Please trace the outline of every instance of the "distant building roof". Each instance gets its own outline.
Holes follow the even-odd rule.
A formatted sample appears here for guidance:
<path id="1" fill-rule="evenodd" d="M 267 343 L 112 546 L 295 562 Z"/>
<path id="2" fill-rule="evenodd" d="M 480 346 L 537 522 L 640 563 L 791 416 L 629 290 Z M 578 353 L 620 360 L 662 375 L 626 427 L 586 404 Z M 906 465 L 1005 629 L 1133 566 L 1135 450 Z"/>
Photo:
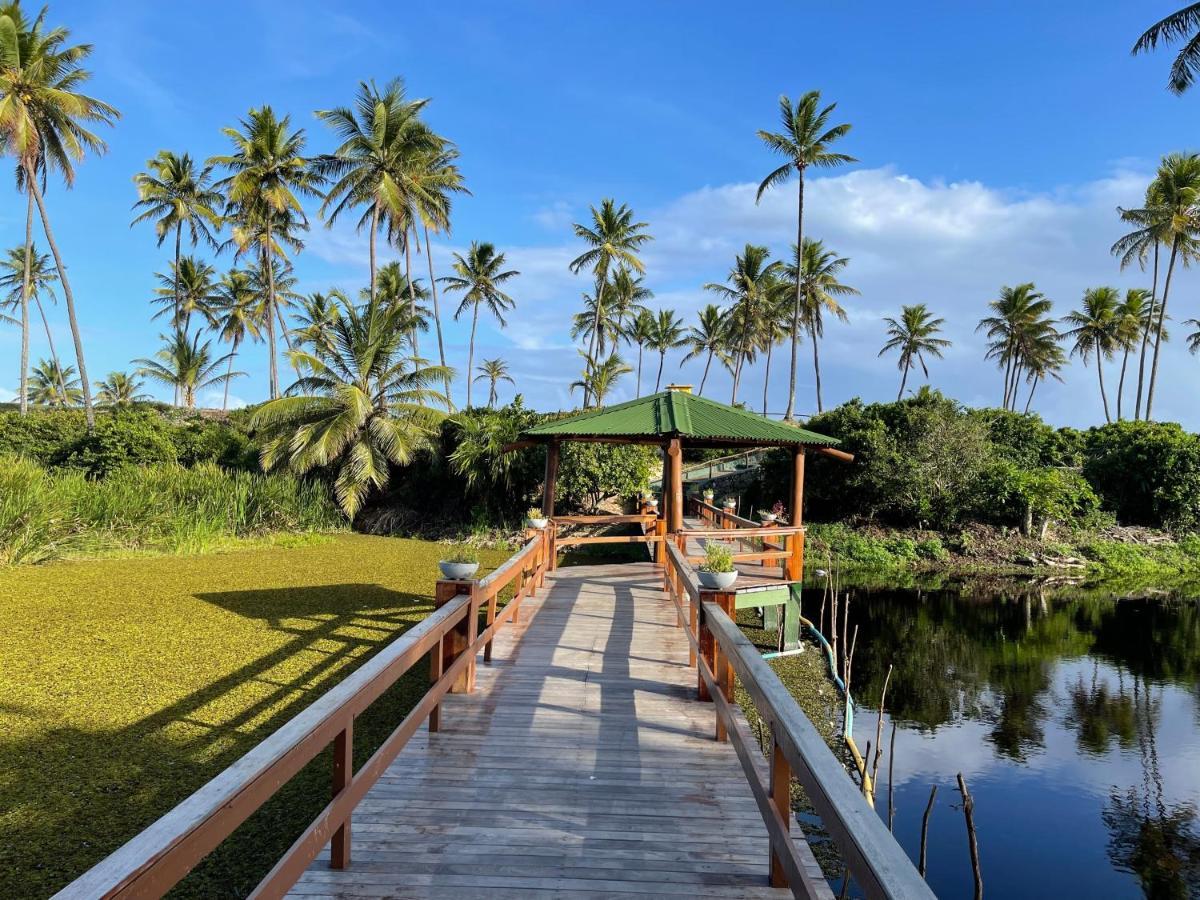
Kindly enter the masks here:
<path id="1" fill-rule="evenodd" d="M 536 426 L 523 433 L 521 438 L 535 440 L 583 438 L 643 439 L 679 437 L 694 443 L 741 445 L 800 445 L 832 447 L 840 442 L 836 439 L 785 423 L 772 420 L 744 409 L 720 403 L 678 389 L 668 390 L 613 406 L 591 410 Z"/>

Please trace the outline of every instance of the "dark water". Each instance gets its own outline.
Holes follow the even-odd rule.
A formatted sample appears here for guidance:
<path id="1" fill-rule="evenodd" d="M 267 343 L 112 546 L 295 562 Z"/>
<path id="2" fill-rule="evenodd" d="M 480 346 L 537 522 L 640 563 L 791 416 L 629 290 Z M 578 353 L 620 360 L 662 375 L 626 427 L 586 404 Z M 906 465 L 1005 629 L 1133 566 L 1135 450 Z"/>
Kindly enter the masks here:
<path id="1" fill-rule="evenodd" d="M 1200 897 L 1200 586 L 1167 590 L 1055 589 L 992 582 L 922 589 L 852 588 L 851 627 L 859 627 L 853 675 L 855 697 L 860 703 L 854 734 L 861 749 L 875 742 L 878 698 L 889 662 L 894 667 L 888 691 L 883 744 L 887 746 L 893 717 L 897 725 L 894 781 L 895 833 L 914 861 L 918 854 L 921 819 L 933 783 L 939 786 L 929 832 L 928 879 L 939 897 L 970 897 L 973 885 L 963 813 L 954 775 L 962 771 L 973 797 L 986 897 Z M 881 763 L 877 808 L 887 817 L 887 754 Z"/>

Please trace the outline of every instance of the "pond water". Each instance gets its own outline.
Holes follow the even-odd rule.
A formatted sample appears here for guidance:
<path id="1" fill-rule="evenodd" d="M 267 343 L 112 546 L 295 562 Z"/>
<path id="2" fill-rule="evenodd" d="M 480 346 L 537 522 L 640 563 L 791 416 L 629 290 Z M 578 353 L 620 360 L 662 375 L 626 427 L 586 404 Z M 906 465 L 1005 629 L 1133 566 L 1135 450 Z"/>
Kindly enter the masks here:
<path id="1" fill-rule="evenodd" d="M 928 881 L 940 897 L 971 897 L 973 886 L 967 836 L 955 775 L 961 771 L 972 795 L 986 897 L 1200 897 L 1200 587 L 1088 589 L 991 582 L 966 582 L 923 589 L 851 588 L 850 629 L 859 626 L 852 684 L 859 705 L 854 734 L 860 749 L 876 742 L 876 710 L 889 663 L 893 666 L 883 724 L 885 751 L 896 722 L 894 772 L 895 834 L 914 860 L 918 857 L 922 816 L 933 784 L 939 788 L 929 827 Z M 880 765 L 877 809 L 887 821 L 888 759 L 886 753 Z M 806 614 L 816 616 L 812 591 L 805 591 Z"/>

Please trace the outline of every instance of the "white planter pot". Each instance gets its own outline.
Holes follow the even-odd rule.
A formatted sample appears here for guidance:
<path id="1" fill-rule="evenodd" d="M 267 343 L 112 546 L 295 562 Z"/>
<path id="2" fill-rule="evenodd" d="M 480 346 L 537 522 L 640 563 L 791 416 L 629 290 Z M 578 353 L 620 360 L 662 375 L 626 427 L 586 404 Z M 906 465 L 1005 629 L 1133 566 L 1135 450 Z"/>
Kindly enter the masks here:
<path id="1" fill-rule="evenodd" d="M 702 570 L 698 570 L 698 576 L 701 586 L 706 589 L 713 590 L 727 590 L 732 587 L 736 580 L 738 575 L 738 571 L 719 573 L 709 572 Z"/>
<path id="2" fill-rule="evenodd" d="M 647 507 L 651 509 L 656 509 L 658 506 L 658 500 L 654 499 L 655 500 L 650 500 L 646 501 Z"/>
<path id="3" fill-rule="evenodd" d="M 537 518 L 531 518 L 527 521 L 530 527 L 538 529 L 544 529 L 547 525 L 549 520 L 547 518 L 539 517 Z"/>
<path id="4" fill-rule="evenodd" d="M 439 561 L 438 564 L 444 578 L 450 580 L 469 580 L 474 576 L 479 567 L 479 563 L 463 563 L 457 562 Z"/>
<path id="5" fill-rule="evenodd" d="M 770 524 L 777 522 L 777 516 L 772 513 L 761 513 L 760 517 L 763 523 Z"/>

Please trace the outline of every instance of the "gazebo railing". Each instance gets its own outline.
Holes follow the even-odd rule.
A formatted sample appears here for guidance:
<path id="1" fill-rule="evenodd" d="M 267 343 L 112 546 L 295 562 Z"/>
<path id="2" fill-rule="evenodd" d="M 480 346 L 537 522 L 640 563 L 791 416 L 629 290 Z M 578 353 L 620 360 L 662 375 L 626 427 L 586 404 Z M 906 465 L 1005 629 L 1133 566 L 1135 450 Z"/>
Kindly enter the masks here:
<path id="1" fill-rule="evenodd" d="M 552 516 L 548 526 L 550 541 L 550 569 L 557 568 L 557 554 L 560 549 L 576 546 L 603 544 L 641 544 L 654 545 L 654 560 L 661 562 L 661 552 L 657 549 L 666 538 L 665 521 L 655 512 L 643 506 L 643 512 L 633 514 Z M 621 535 L 560 535 L 559 529 L 574 526 L 604 526 L 622 524 L 635 524 L 640 526 L 641 534 Z"/>
<path id="2" fill-rule="evenodd" d="M 697 518 L 713 527 L 709 529 L 689 529 L 684 533 L 691 538 L 703 538 L 707 537 L 744 542 L 758 549 L 734 554 L 734 561 L 753 561 L 766 562 L 778 560 L 786 578 L 795 581 L 802 579 L 803 569 L 805 530 L 803 526 L 760 522 L 738 516 L 721 507 L 709 503 L 701 498 L 692 497 L 691 501 Z M 699 557 L 691 557 L 688 561 L 698 561 Z"/>

